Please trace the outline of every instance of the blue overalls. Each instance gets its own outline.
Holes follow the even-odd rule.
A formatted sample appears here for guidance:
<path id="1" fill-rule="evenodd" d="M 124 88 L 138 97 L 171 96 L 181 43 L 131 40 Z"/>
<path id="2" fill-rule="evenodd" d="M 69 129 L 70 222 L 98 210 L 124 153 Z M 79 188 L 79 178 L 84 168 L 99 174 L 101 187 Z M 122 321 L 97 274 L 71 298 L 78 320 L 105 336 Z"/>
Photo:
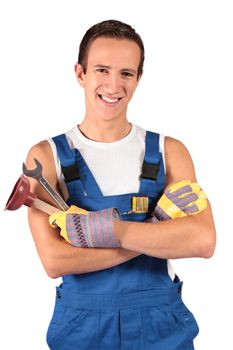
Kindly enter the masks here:
<path id="1" fill-rule="evenodd" d="M 68 275 L 63 276 L 63 283 L 57 288 L 55 308 L 47 334 L 47 341 L 50 349 L 55 350 L 193 350 L 193 340 L 198 333 L 198 326 L 192 314 L 181 300 L 181 289 L 182 285 L 177 276 L 173 282 L 168 273 L 166 259 L 160 259 L 146 255 L 142 255 L 117 266 L 96 272 Z M 164 166 L 161 153 L 159 151 L 159 134 L 147 131 L 145 154 L 140 181 L 140 187 L 139 192 L 119 195 L 107 196 L 103 195 L 85 161 L 78 150 L 70 148 L 65 135 L 60 135 L 54 138 L 69 194 L 68 205 L 73 204 L 85 209 L 95 211 L 110 207 L 116 207 L 120 212 L 123 220 L 142 222 L 149 217 L 163 191 L 165 182 Z M 147 212 L 141 213 L 132 213 L 132 196 L 145 196 L 149 198 L 149 207 Z"/>

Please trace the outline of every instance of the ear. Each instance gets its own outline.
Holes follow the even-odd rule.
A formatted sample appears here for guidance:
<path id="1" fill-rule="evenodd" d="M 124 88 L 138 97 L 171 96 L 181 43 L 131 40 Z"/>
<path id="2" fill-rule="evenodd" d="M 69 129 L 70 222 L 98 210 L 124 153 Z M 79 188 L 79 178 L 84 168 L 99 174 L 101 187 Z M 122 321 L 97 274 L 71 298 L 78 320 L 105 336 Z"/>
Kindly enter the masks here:
<path id="1" fill-rule="evenodd" d="M 136 90 L 142 77 L 142 74 L 141 74 L 137 77 L 137 81 L 135 86 L 134 91 Z"/>
<path id="2" fill-rule="evenodd" d="M 138 81 L 137 84 L 138 85 L 142 77 L 143 73 L 143 71 L 139 76 L 137 80 Z"/>
<path id="3" fill-rule="evenodd" d="M 74 68 L 76 76 L 77 79 L 81 87 L 84 87 L 85 81 L 85 76 L 82 65 L 81 65 L 77 63 L 76 63 Z"/>

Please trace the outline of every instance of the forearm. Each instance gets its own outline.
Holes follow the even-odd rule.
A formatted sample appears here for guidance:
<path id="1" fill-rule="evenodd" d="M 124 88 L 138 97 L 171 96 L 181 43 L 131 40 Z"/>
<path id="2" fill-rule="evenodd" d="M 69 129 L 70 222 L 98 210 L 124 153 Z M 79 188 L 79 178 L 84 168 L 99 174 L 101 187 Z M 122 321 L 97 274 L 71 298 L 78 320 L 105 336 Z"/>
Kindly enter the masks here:
<path id="1" fill-rule="evenodd" d="M 58 246 L 53 248 L 49 257 L 47 257 L 47 265 L 47 272 L 49 272 L 50 277 L 55 278 L 68 274 L 79 274 L 97 271 L 106 269 L 123 263 L 139 255 L 139 252 L 135 252 L 121 248 L 112 249 L 110 248 L 83 248 L 73 247 L 63 240 L 56 245 Z"/>
<path id="2" fill-rule="evenodd" d="M 139 252 L 135 252 L 121 248 L 114 249 L 82 248 L 75 247 L 66 242 L 60 235 L 59 229 L 55 229 L 48 225 L 48 219 L 47 215 L 32 208 L 29 208 L 29 224 L 38 253 L 42 263 L 47 273 L 50 277 L 55 278 L 68 274 L 78 274 L 96 271 L 106 269 L 123 263 L 139 255 Z"/>
<path id="3" fill-rule="evenodd" d="M 203 225 L 203 216 L 208 216 L 207 213 L 201 213 L 195 216 L 191 216 L 155 223 L 143 223 L 129 222 L 115 221 L 114 226 L 115 233 L 122 247 L 128 249 L 142 253 L 160 258 L 166 258 L 170 259 L 192 257 L 210 257 L 213 253 L 215 245 L 215 230 L 211 220 L 205 220 Z"/>

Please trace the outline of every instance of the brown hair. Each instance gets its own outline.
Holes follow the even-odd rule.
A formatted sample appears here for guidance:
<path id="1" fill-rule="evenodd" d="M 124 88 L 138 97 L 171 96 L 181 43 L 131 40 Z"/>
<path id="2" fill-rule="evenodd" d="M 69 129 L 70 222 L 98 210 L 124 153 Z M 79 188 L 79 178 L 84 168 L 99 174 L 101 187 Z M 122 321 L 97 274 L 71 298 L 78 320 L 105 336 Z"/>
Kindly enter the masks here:
<path id="1" fill-rule="evenodd" d="M 137 78 L 142 75 L 143 69 L 144 57 L 144 45 L 142 40 L 138 33 L 129 25 L 125 23 L 121 22 L 117 20 L 107 20 L 96 24 L 89 28 L 85 34 L 80 44 L 79 48 L 78 63 L 82 65 L 84 73 L 86 73 L 87 66 L 88 52 L 91 45 L 97 38 L 101 37 L 121 39 L 126 39 L 135 42 L 139 46 L 141 55 L 137 74 Z"/>

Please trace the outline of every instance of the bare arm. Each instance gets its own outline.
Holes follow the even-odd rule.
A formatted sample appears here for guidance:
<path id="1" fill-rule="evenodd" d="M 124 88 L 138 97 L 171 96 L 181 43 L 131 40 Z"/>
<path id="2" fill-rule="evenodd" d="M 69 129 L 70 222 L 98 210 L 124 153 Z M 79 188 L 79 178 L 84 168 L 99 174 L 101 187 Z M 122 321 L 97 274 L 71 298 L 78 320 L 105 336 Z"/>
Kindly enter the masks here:
<path id="1" fill-rule="evenodd" d="M 149 255 L 161 258 L 173 258 L 202 257 L 207 258 L 212 256 L 214 251 L 216 237 L 215 228 L 209 202 L 206 210 L 196 215 L 180 218 L 157 223 L 146 223 L 126 222 L 116 221 L 114 226 L 116 234 L 123 248 L 132 250 Z M 188 151 L 182 143 L 172 138 L 166 138 L 166 147 L 167 187 L 174 183 L 184 179 L 189 179 L 192 181 L 196 181 L 193 163 Z"/>
<path id="2" fill-rule="evenodd" d="M 105 269 L 120 264 L 141 254 L 130 251 L 122 248 L 116 249 L 110 249 L 80 248 L 74 247 L 69 244 L 59 235 L 59 231 L 52 228 L 48 222 L 48 216 L 37 209 L 29 208 L 28 215 L 29 224 L 37 250 L 43 265 L 48 275 L 53 278 L 59 277 L 66 274 L 75 273 L 83 273 Z M 41 163 L 43 167 L 43 174 L 54 188 L 59 191 L 54 161 L 50 146 L 47 141 L 43 141 L 30 149 L 27 159 L 26 164 L 29 169 L 35 166 L 33 158 L 36 157 Z M 34 179 L 30 179 L 30 190 L 36 194 L 41 199 L 53 205 L 54 204 L 50 197 Z"/>

